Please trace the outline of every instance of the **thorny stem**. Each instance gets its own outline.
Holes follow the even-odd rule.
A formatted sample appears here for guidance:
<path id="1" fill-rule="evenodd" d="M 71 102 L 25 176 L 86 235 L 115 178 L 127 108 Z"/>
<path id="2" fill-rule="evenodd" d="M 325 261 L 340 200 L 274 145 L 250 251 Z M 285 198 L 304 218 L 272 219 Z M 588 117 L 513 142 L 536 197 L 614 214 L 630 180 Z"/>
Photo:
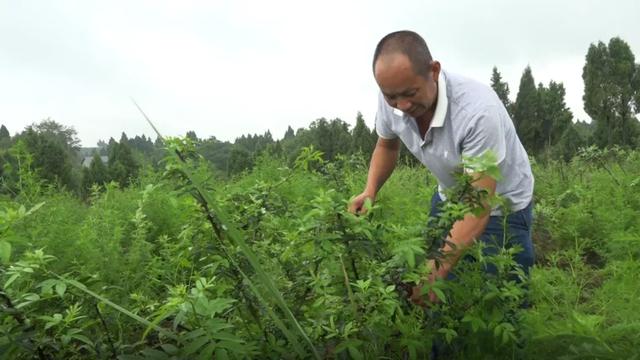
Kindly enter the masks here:
<path id="1" fill-rule="evenodd" d="M 227 229 L 224 223 L 220 224 L 211 211 L 209 204 L 209 200 L 198 185 L 199 184 L 193 182 L 192 178 L 186 171 L 182 174 L 193 187 L 193 192 L 194 196 L 206 212 L 206 216 L 221 242 L 225 239 L 231 242 L 238 242 L 238 244 L 247 254 L 248 260 L 257 272 L 261 270 L 253 254 L 241 238 L 237 238 L 234 228 Z M 320 359 L 320 357 L 311 341 L 289 308 L 269 277 L 264 274 L 257 275 L 270 286 L 271 295 L 275 297 L 275 301 L 295 327 L 296 331 L 300 333 L 310 350 L 314 358 Z M 289 334 L 288 330 L 282 322 L 268 306 L 266 309 L 277 325 L 281 328 L 292 343 L 298 355 L 303 355 L 303 350 L 295 341 L 293 334 Z M 231 262 L 236 266 L 238 271 L 247 282 L 257 297 L 263 302 L 265 302 L 259 291 L 240 267 L 237 263 L 234 258 L 229 255 L 224 246 L 220 246 Z M 162 136 L 136 102 L 132 99 L 135 105 L 148 122 L 161 140 Z M 183 164 L 187 164 L 187 161 L 179 149 L 175 149 L 175 153 Z M 230 230 L 231 236 L 226 236 Z"/>
<path id="2" fill-rule="evenodd" d="M 351 243 L 348 237 L 346 236 L 344 238 L 344 242 L 347 252 L 348 257 L 349 257 L 352 270 L 354 274 L 354 278 L 356 281 L 360 279 L 359 276 L 356 265 L 355 259 L 353 255 L 353 252 L 351 248 Z M 337 217 L 338 223 L 341 229 L 340 230 L 346 235 L 345 228 L 345 227 L 342 220 L 342 215 L 338 212 Z"/>
<path id="3" fill-rule="evenodd" d="M 6 308 L 9 309 L 9 312 L 14 319 L 21 325 L 25 327 L 25 331 L 29 329 L 29 325 L 28 325 L 26 320 L 22 313 L 17 309 L 14 306 L 11 300 L 1 288 L 0 291 L 0 297 L 2 297 L 4 301 L 5 305 Z"/>
<path id="4" fill-rule="evenodd" d="M 19 324 L 23 327 L 23 332 L 29 332 L 33 327 L 19 310 L 15 308 L 11 300 L 7 295 L 4 290 L 0 288 L 0 296 L 4 301 L 4 306 L 16 321 Z M 42 360 L 50 359 L 44 352 L 40 346 L 37 346 L 38 357 Z M 30 338 L 27 340 L 31 343 L 33 343 L 32 339 Z"/>
<path id="5" fill-rule="evenodd" d="M 605 169 L 607 172 L 616 183 L 619 186 L 621 186 L 621 184 L 618 179 L 617 179 L 609 168 L 605 163 L 603 160 L 600 160 L 601 165 L 603 169 Z"/>
<path id="6" fill-rule="evenodd" d="M 112 354 L 112 359 L 117 359 L 117 353 L 115 347 L 105 320 L 100 311 L 97 302 L 94 306 L 96 312 L 100 320 L 103 327 L 109 343 Z"/>

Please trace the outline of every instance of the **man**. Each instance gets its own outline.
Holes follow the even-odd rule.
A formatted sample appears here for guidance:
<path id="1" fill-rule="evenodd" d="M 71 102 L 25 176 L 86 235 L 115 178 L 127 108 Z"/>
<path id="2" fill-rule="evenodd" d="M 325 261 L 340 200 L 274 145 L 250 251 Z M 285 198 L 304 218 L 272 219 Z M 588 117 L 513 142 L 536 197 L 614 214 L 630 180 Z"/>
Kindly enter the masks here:
<path id="1" fill-rule="evenodd" d="M 512 121 L 502 103 L 490 87 L 458 75 L 443 71 L 439 62 L 432 59 L 426 43 L 420 35 L 410 31 L 399 31 L 387 35 L 378 43 L 373 60 L 373 73 L 380 90 L 375 126 L 379 137 L 372 156 L 365 190 L 351 201 L 349 211 L 362 214 L 365 199 L 374 201 L 378 192 L 395 168 L 401 140 L 409 151 L 432 172 L 438 181 L 439 189 L 432 200 L 432 216 L 437 214 L 437 204 L 444 198 L 443 190 L 455 184 L 454 171 L 460 171 L 461 155 L 478 156 L 489 150 L 495 153 L 503 179 L 498 182 L 492 178 L 475 174 L 474 186 L 485 189 L 491 194 L 497 193 L 512 205 L 507 220 L 510 242 L 507 246 L 518 244 L 524 248 L 515 258 L 527 273 L 533 262 L 533 247 L 531 242 L 532 198 L 534 181 L 526 152 L 518 138 Z M 437 269 L 432 261 L 428 264 L 433 270 L 428 281 L 446 278 L 459 259 L 462 250 L 472 244 L 476 239 L 487 242 L 503 238 L 502 208 L 494 208 L 478 217 L 469 214 L 451 228 L 448 240 L 455 244 L 455 250 L 447 245 L 443 250 L 447 255 L 442 266 Z M 417 286 L 411 299 L 416 303 L 424 304 Z M 435 295 L 429 294 L 429 301 L 435 301 Z"/>

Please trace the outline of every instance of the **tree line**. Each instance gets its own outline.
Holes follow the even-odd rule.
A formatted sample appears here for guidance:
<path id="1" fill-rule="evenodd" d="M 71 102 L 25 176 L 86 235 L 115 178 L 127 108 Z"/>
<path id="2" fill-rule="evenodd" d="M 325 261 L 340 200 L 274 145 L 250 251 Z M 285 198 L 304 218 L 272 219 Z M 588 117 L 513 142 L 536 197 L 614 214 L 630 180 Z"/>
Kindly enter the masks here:
<path id="1" fill-rule="evenodd" d="M 592 118 L 590 123 L 575 119 L 565 102 L 565 89 L 563 84 L 552 80 L 547 84 L 535 82 L 532 69 L 528 66 L 523 71 L 515 101 L 510 101 L 510 89 L 495 66 L 492 71 L 491 85 L 511 115 L 518 135 L 529 154 L 543 161 L 554 159 L 569 161 L 581 147 L 592 145 L 602 148 L 614 146 L 636 148 L 640 143 L 640 125 L 636 116 L 640 109 L 640 67 L 627 43 L 616 36 L 607 43 L 599 42 L 589 47 L 582 75 L 585 85 L 583 98 L 585 111 Z M 22 185 L 21 171 L 27 169 L 35 171 L 44 183 L 59 185 L 86 196 L 94 184 L 102 185 L 113 182 L 126 187 L 139 176 L 141 169 L 157 167 L 164 154 L 163 144 L 144 135 L 130 138 L 123 132 L 119 140 L 99 141 L 96 148 L 80 148 L 76 130 L 46 118 L 39 123 L 28 126 L 21 132 L 12 137 L 5 125 L 0 126 L 0 193 L 16 193 Z M 294 129 L 289 126 L 282 139 L 274 139 L 271 133 L 243 135 L 232 142 L 219 140 L 214 136 L 202 139 L 193 131 L 188 131 L 185 136 L 193 141 L 198 152 L 209 161 L 217 176 L 230 177 L 252 168 L 264 152 L 292 163 L 302 148 L 312 146 L 323 153 L 326 160 L 331 160 L 340 155 L 360 154 L 369 157 L 377 139 L 376 131 L 367 126 L 362 114 L 358 112 L 354 128 L 341 119 L 317 119 L 306 128 Z M 403 147 L 400 160 L 411 165 L 416 162 Z"/>
<path id="2" fill-rule="evenodd" d="M 634 55 L 627 43 L 616 36 L 606 44 L 602 42 L 591 44 L 588 50 L 582 76 L 584 83 L 583 103 L 585 111 L 591 118 L 590 124 L 575 118 L 565 103 L 565 89 L 562 83 L 551 81 L 546 85 L 542 83 L 535 83 L 531 68 L 527 66 L 522 74 L 515 102 L 510 101 L 508 84 L 504 82 L 498 70 L 494 66 L 491 81 L 491 85 L 507 108 L 514 122 L 518 135 L 529 154 L 538 157 L 570 159 L 580 146 L 595 145 L 601 148 L 610 147 L 615 145 L 628 148 L 637 148 L 640 144 L 640 126 L 636 114 L 640 112 L 640 64 L 636 64 Z"/>

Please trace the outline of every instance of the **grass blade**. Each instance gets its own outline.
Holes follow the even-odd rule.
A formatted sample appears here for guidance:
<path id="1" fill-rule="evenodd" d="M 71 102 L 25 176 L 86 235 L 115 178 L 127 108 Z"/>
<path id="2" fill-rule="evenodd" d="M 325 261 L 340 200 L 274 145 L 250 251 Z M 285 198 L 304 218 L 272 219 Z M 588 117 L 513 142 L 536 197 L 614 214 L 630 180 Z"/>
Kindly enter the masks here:
<path id="1" fill-rule="evenodd" d="M 197 194 L 196 199 L 203 202 L 203 208 L 210 212 L 207 216 L 215 216 L 218 222 L 211 221 L 214 228 L 234 245 L 239 248 L 250 264 L 259 280 L 266 290 L 269 297 L 285 316 L 294 329 L 303 339 L 316 359 L 321 358 L 307 335 L 284 300 L 282 295 L 261 265 L 256 255 L 246 243 L 241 233 L 226 219 L 225 214 L 220 211 L 208 192 L 204 191 L 204 187 L 198 182 L 188 168 L 184 166 L 183 170 L 184 174 L 190 181 Z M 275 313 L 269 307 L 264 300 L 264 296 L 247 275 L 243 272 L 239 265 L 234 262 L 235 265 L 249 285 L 252 290 L 265 307 L 276 324 L 289 340 L 301 357 L 307 356 L 297 343 L 297 340 Z M 165 140 L 149 118 L 135 101 L 132 99 L 135 105 L 156 133 L 159 139 Z M 183 156 L 176 150 L 176 154 L 182 163 L 186 162 Z"/>
<path id="2" fill-rule="evenodd" d="M 173 333 L 152 323 L 146 319 L 141 317 L 114 303 L 108 299 L 90 290 L 84 285 L 78 281 L 74 280 L 67 279 L 57 274 L 52 273 L 54 276 L 75 288 L 89 295 L 102 302 L 125 315 L 131 318 L 148 327 L 152 328 L 160 333 L 165 336 L 174 340 L 178 339 L 176 335 Z"/>

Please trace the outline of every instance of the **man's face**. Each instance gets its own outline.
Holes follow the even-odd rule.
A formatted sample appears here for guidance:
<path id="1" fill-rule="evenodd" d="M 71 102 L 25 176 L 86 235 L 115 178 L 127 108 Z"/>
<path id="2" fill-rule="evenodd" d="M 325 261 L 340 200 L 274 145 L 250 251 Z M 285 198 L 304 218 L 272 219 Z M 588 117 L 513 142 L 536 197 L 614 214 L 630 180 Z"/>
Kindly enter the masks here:
<path id="1" fill-rule="evenodd" d="M 412 117 L 417 118 L 429 113 L 432 114 L 435 107 L 437 96 L 437 81 L 440 69 L 440 64 L 436 61 L 432 61 L 430 65 L 430 69 L 426 78 L 415 73 L 407 56 L 400 54 L 388 54 L 380 57 L 376 62 L 374 72 L 375 78 L 385 98 L 389 105 L 402 111 Z"/>

